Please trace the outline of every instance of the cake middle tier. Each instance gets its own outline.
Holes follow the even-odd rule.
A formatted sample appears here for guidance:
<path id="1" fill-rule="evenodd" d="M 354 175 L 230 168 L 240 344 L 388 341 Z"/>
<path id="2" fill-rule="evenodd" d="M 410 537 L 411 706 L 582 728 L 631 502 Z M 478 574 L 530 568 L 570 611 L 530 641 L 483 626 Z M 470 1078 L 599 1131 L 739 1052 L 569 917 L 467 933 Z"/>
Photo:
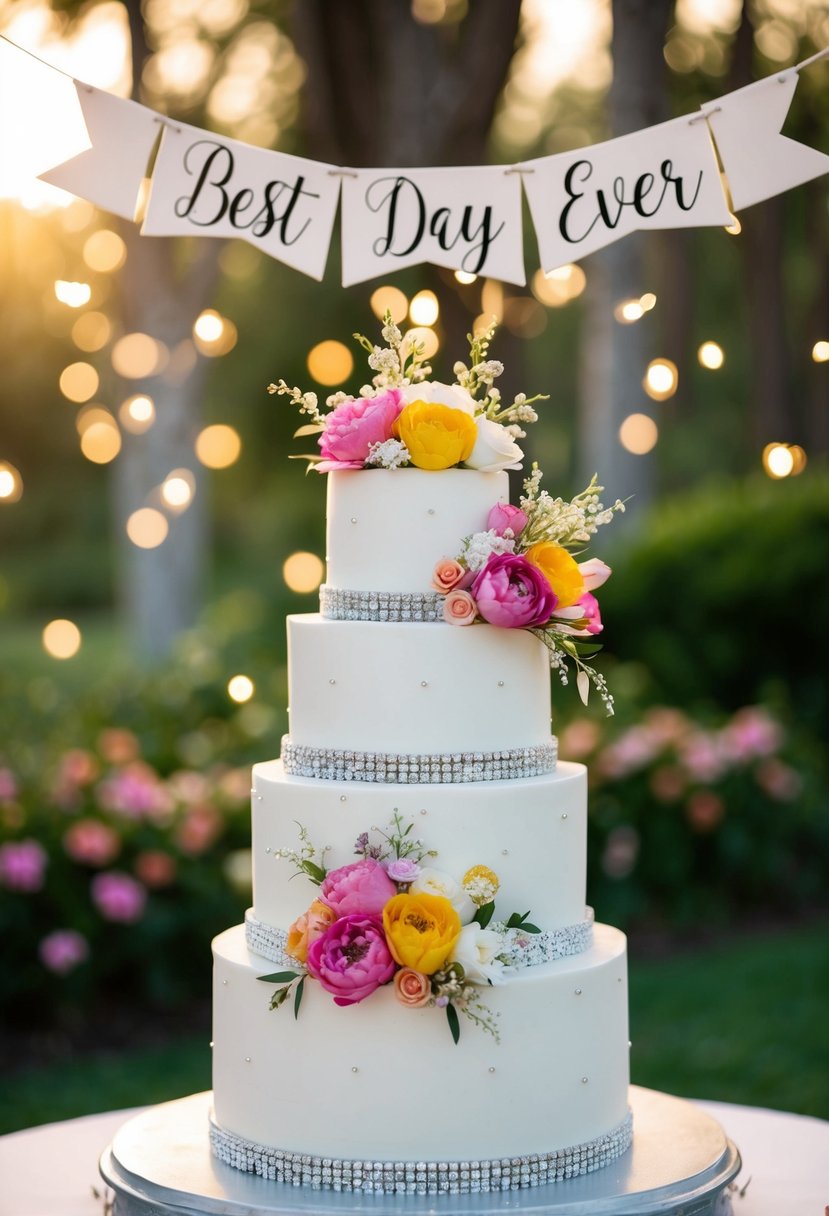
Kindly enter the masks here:
<path id="1" fill-rule="evenodd" d="M 290 736 L 294 746 L 406 755 L 500 752 L 550 746 L 550 674 L 545 644 L 526 630 L 498 628 L 485 624 L 457 627 L 443 623 L 329 621 L 314 613 L 287 617 Z"/>
<path id="2" fill-rule="evenodd" d="M 301 851 L 300 826 L 318 850 L 330 845 L 323 861 L 328 871 L 355 861 L 354 841 L 374 827 L 386 832 L 393 813 L 414 824 L 412 831 L 434 855 L 425 863 L 460 880 L 473 865 L 486 865 L 498 875 L 497 916 L 531 912 L 531 920 L 544 930 L 578 931 L 585 919 L 586 828 L 587 802 L 586 768 L 580 764 L 562 763 L 554 774 L 520 780 L 448 785 L 397 785 L 309 780 L 286 775 L 281 762 L 273 761 L 254 766 L 252 801 L 253 915 L 258 921 L 278 929 L 287 929 L 318 894 L 318 889 L 281 854 Z"/>

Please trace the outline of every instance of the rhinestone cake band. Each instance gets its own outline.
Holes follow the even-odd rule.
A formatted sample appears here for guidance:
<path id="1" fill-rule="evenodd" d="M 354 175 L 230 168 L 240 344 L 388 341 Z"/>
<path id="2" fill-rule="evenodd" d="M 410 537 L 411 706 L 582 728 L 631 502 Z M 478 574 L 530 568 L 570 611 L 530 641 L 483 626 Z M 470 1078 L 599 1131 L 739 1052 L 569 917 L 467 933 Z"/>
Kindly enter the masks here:
<path id="1" fill-rule="evenodd" d="M 464 1194 L 522 1189 L 573 1178 L 595 1171 L 622 1155 L 630 1146 L 632 1135 L 632 1118 L 629 1113 L 624 1121 L 610 1131 L 586 1143 L 545 1153 L 491 1160 L 468 1160 L 453 1162 L 386 1162 L 339 1159 L 279 1150 L 248 1141 L 219 1127 L 211 1118 L 210 1135 L 212 1152 L 218 1159 L 235 1168 L 274 1181 L 337 1191 L 383 1194 Z"/>
<path id="2" fill-rule="evenodd" d="M 502 751 L 420 755 L 405 755 L 344 750 L 294 744 L 288 735 L 282 738 L 281 756 L 286 774 L 331 781 L 347 781 L 404 784 L 460 783 L 520 779 L 550 774 L 555 770 L 557 758 L 557 740 L 551 736 L 549 745 L 521 748 Z"/>
<path id="3" fill-rule="evenodd" d="M 581 953 L 591 947 L 593 939 L 593 910 L 587 907 L 585 919 L 578 923 L 531 934 L 519 929 L 507 929 L 503 923 L 495 923 L 490 927 L 504 933 L 505 948 L 500 957 L 508 959 L 510 966 L 525 968 Z M 296 967 L 296 960 L 285 953 L 286 931 L 259 921 L 250 909 L 245 913 L 245 936 L 248 949 L 262 958 L 286 967 Z"/>
<path id="4" fill-rule="evenodd" d="M 323 618 L 331 620 L 352 620 L 382 622 L 434 622 L 443 621 L 444 596 L 434 592 L 415 593 L 373 592 L 337 588 L 322 584 L 320 588 L 320 613 Z"/>

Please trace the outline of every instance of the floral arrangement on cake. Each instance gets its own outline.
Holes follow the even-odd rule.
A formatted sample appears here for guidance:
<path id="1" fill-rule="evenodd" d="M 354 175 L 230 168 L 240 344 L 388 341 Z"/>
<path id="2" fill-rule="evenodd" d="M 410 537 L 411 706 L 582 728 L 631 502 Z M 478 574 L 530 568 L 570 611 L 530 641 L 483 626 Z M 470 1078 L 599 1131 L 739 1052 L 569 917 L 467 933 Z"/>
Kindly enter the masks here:
<path id="1" fill-rule="evenodd" d="M 300 825 L 301 850 L 278 850 L 275 856 L 292 861 L 297 871 L 320 888 L 319 895 L 289 929 L 283 952 L 301 968 L 260 976 L 261 981 L 281 985 L 272 996 L 271 1009 L 280 1007 L 293 991 L 295 1017 L 299 1014 L 306 978 L 316 981 L 341 1006 L 355 1005 L 390 984 L 398 1001 L 407 1008 L 435 1007 L 444 1010 L 455 1043 L 460 1039 L 460 1013 L 499 1040 L 496 1018 L 480 999 L 479 987 L 501 983 L 511 971 L 506 931 L 536 934 L 539 928 L 528 922 L 529 913 L 512 915 L 505 921 L 493 922 L 499 878 L 487 865 L 474 865 L 459 879 L 427 864 L 434 856 L 395 810 L 387 831 L 375 828 L 358 836 L 354 852 L 361 859 L 328 872 L 324 864 L 326 850 L 318 851 Z"/>
<path id="2" fill-rule="evenodd" d="M 465 626 L 481 620 L 497 627 L 529 629 L 547 645 L 552 669 L 557 671 L 563 684 L 568 683 L 568 662 L 576 666 L 578 692 L 586 705 L 592 683 L 611 715 L 614 703 L 603 676 L 587 662 L 602 648 L 594 639 L 603 629 L 598 601 L 593 593 L 610 577 L 610 567 L 596 557 L 579 563 L 576 558 L 600 527 L 610 522 L 617 511 L 625 511 L 621 500 L 606 508 L 601 501 L 602 488 L 594 476 L 587 488 L 571 500 L 553 499 L 541 486 L 541 471 L 534 464 L 518 506 L 498 502 L 490 510 L 485 530 L 464 538 L 455 557 L 443 557 L 436 563 L 431 586 L 443 596 L 443 618 L 453 625 Z"/>
<path id="3" fill-rule="evenodd" d="M 268 386 L 269 393 L 287 395 L 311 421 L 297 430 L 296 436 L 318 435 L 319 452 L 296 458 L 307 459 L 318 472 L 376 467 L 390 469 L 412 466 L 432 471 L 459 466 L 484 472 L 520 468 L 524 453 L 515 441 L 526 436 L 522 425 L 538 420 L 533 404 L 544 397 L 519 394 L 506 406 L 493 382 L 503 373 L 503 363 L 487 358 L 496 324 L 477 335 L 470 335 L 469 363 L 458 362 L 454 364 L 455 384 L 426 380 L 432 370 L 425 360 L 423 343 L 403 335 L 386 312 L 382 332 L 386 347 L 376 346 L 362 334 L 353 335 L 368 353 L 368 364 L 375 373 L 371 384 L 363 385 L 357 398 L 339 391 L 326 399 L 327 413 L 320 411 L 317 394 L 286 385 L 284 379 Z"/>

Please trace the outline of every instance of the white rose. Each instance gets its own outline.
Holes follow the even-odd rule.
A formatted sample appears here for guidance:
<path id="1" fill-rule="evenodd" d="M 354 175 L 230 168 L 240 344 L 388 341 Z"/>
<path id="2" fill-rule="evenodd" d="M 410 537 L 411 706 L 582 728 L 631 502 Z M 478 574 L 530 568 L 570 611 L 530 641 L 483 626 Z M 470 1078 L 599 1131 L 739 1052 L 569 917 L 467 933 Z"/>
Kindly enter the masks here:
<path id="1" fill-rule="evenodd" d="M 411 885 L 409 891 L 413 893 L 439 896 L 447 899 L 458 914 L 462 923 L 470 922 L 476 911 L 475 905 L 459 882 L 444 872 L 427 867 L 422 869 L 419 875 Z"/>
<path id="2" fill-rule="evenodd" d="M 503 938 L 498 932 L 483 928 L 475 922 L 464 927 L 452 952 L 452 961 L 457 961 L 463 966 L 466 979 L 475 984 L 498 984 L 504 981 L 505 964 L 496 956 L 504 950 Z"/>
<path id="3" fill-rule="evenodd" d="M 407 405 L 415 401 L 440 404 L 459 410 L 473 417 L 478 405 L 467 390 L 458 385 L 449 385 L 432 381 L 426 381 L 416 384 L 406 385 L 401 390 L 404 401 Z"/>
<path id="4" fill-rule="evenodd" d="M 524 454 L 504 427 L 483 415 L 479 415 L 475 420 L 478 431 L 478 437 L 471 453 L 464 463 L 465 467 L 487 472 L 519 468 Z"/>

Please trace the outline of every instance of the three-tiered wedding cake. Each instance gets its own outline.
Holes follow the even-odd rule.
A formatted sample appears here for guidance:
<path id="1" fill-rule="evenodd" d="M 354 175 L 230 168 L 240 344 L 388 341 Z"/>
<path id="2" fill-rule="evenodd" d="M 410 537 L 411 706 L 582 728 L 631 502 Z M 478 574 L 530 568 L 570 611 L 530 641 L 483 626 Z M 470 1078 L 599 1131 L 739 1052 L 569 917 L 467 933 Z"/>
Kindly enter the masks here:
<path id="1" fill-rule="evenodd" d="M 371 452 L 384 452 L 386 468 L 359 468 L 359 461 L 329 460 L 328 561 L 320 614 L 288 618 L 290 723 L 280 759 L 253 768 L 253 903 L 245 922 L 215 939 L 212 1150 L 224 1162 L 278 1181 L 371 1192 L 455 1193 L 532 1186 L 593 1171 L 620 1155 L 629 1146 L 626 944 L 621 931 L 594 923 L 585 902 L 586 769 L 558 762 L 550 725 L 550 653 L 574 657 L 576 641 L 598 631 L 589 565 L 552 553 L 550 527 L 534 549 L 529 544 L 539 523 L 537 478 L 521 508 L 509 507 L 507 472 L 473 468 L 466 440 L 456 467 L 428 464 L 429 433 L 405 428 L 406 403 L 450 409 L 427 391 L 447 386 L 403 383 L 368 398 L 392 418 L 391 436 L 370 432 Z M 544 520 L 572 506 L 546 498 Z M 449 418 L 426 410 L 426 425 Z M 555 617 L 559 634 L 544 631 Z"/>

